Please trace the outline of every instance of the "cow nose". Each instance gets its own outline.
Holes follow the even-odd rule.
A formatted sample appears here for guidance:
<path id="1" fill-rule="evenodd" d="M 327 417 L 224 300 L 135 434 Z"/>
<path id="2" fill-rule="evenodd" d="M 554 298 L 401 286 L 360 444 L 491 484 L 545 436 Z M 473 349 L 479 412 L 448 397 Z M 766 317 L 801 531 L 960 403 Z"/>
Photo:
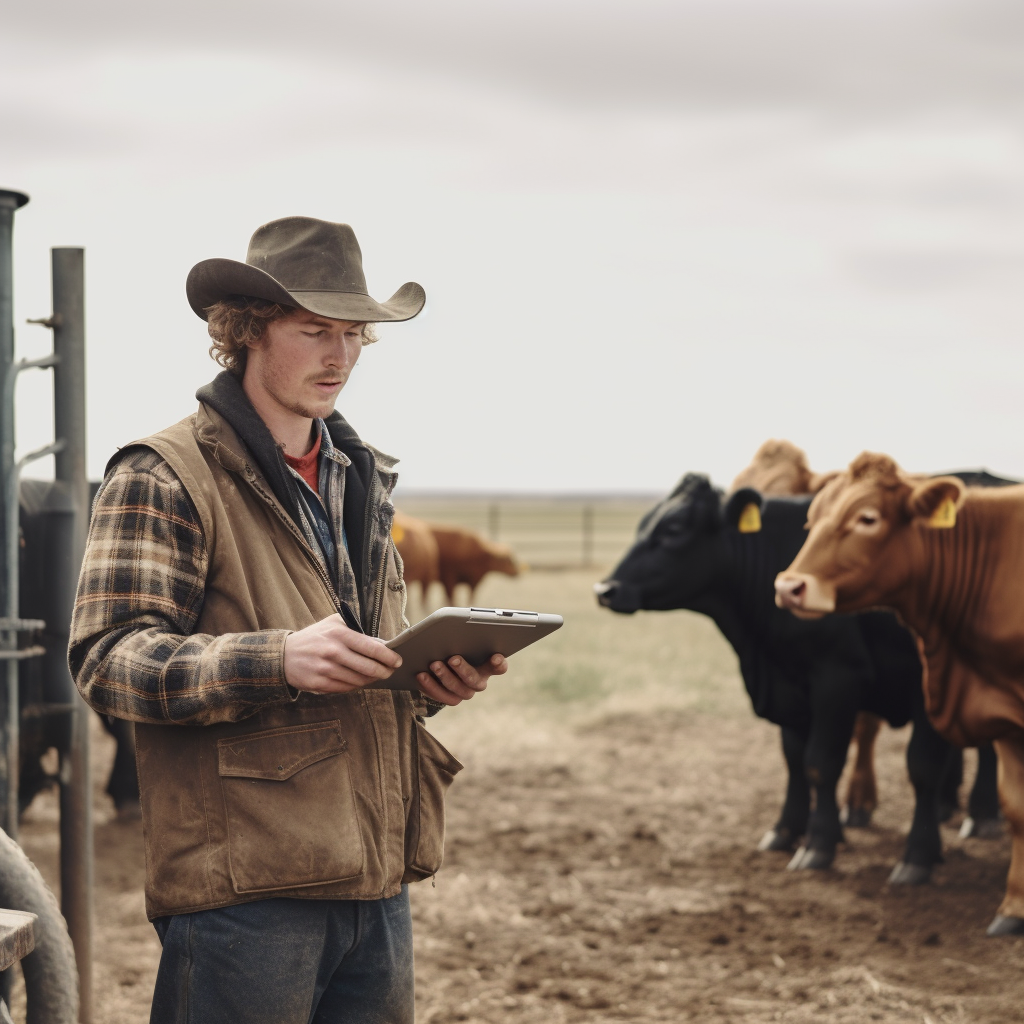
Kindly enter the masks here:
<path id="1" fill-rule="evenodd" d="M 593 590 L 598 601 L 603 606 L 609 606 L 614 595 L 619 585 L 617 581 L 613 580 L 606 580 L 593 584 Z"/>
<path id="2" fill-rule="evenodd" d="M 806 581 L 799 579 L 786 578 L 781 576 L 775 580 L 776 605 L 781 608 L 799 608 L 803 606 L 807 590 Z"/>

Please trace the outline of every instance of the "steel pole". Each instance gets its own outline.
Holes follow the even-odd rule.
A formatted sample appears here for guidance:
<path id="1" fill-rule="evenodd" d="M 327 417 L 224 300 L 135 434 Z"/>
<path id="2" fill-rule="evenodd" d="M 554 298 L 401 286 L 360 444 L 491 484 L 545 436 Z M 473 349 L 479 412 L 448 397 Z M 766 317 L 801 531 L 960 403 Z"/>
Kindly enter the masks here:
<path id="1" fill-rule="evenodd" d="M 0 380 L 6 380 L 11 371 L 14 355 L 13 299 L 13 232 L 15 211 L 28 202 L 28 196 L 20 192 L 0 189 Z M 5 707 L 0 719 L 0 737 L 2 744 L 0 756 L 0 792 L 3 798 L 0 810 L 0 823 L 10 836 L 17 836 L 18 739 L 17 718 L 16 663 L 12 658 L 5 663 Z M 0 483 L 6 495 L 14 470 L 14 401 L 4 401 L 0 410 Z M 0 608 L 7 608 L 8 555 L 9 543 L 0 544 Z M 0 504 L 0 531 L 6 540 L 12 530 L 17 534 L 19 526 L 16 515 L 12 523 L 8 511 L 9 503 L 3 500 Z M 17 632 L 5 632 L 0 646 L 11 651 L 17 647 Z"/>
<path id="2" fill-rule="evenodd" d="M 53 583 L 60 587 L 61 620 L 49 623 L 48 633 L 59 635 L 66 645 L 86 539 L 89 515 L 89 487 L 86 469 L 84 248 L 61 247 L 52 249 L 52 277 L 54 352 L 58 359 L 54 368 L 54 437 L 65 444 L 55 457 L 55 479 L 69 487 L 74 511 L 70 562 Z M 60 779 L 61 885 L 62 910 L 74 945 L 80 984 L 80 1021 L 87 1024 L 92 1020 L 93 848 L 88 710 L 63 662 L 73 706 L 70 750 L 62 757 Z"/>

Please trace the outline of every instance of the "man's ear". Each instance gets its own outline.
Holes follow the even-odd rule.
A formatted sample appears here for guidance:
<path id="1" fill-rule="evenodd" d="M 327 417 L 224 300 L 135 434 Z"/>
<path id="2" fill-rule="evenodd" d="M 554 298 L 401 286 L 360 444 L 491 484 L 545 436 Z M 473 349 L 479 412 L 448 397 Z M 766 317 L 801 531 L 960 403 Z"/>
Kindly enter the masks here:
<path id="1" fill-rule="evenodd" d="M 952 477 L 939 477 L 921 483 L 915 486 L 905 498 L 904 505 L 907 514 L 913 519 L 930 528 L 944 529 L 954 527 L 956 523 L 956 514 L 965 497 L 965 487 L 961 481 Z"/>
<path id="2" fill-rule="evenodd" d="M 726 525 L 734 527 L 741 533 L 753 533 L 761 531 L 761 511 L 763 504 L 763 498 L 760 492 L 753 488 L 745 487 L 734 492 L 727 500 L 723 509 L 723 521 Z"/>

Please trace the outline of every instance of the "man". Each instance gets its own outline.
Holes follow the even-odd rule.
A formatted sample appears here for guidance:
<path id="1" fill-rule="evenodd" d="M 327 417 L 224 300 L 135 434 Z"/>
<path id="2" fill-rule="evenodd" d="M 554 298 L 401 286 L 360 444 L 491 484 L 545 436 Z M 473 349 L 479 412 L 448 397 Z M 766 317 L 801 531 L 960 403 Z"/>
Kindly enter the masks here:
<path id="1" fill-rule="evenodd" d="M 382 642 L 405 628 L 402 563 L 391 541 L 393 460 L 366 445 L 333 408 L 376 322 L 409 320 L 424 306 L 424 290 L 411 282 L 382 304 L 368 296 L 356 237 L 349 226 L 293 216 L 264 225 L 253 235 L 245 263 L 213 258 L 194 267 L 185 286 L 191 307 L 208 324 L 214 357 L 227 369 L 197 393 L 198 413 L 164 431 L 119 450 L 96 498 L 72 627 L 69 664 L 86 701 L 98 711 L 135 722 L 147 867 L 146 906 L 163 943 L 151 1022 L 404 1023 L 413 1020 L 411 927 L 406 883 L 434 875 L 442 857 L 444 793 L 460 766 L 421 724 L 425 714 L 470 698 L 507 667 L 500 655 L 478 669 L 455 657 L 418 676 L 422 694 L 376 688 L 401 662 Z"/>

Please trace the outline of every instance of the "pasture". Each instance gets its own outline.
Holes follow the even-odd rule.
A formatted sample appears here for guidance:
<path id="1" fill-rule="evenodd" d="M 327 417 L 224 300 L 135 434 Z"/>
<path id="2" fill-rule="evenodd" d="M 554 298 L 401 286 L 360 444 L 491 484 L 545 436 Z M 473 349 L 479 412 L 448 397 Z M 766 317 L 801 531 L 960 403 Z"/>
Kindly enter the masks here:
<path id="1" fill-rule="evenodd" d="M 614 549 L 595 544 L 603 567 L 487 578 L 476 603 L 561 612 L 567 624 L 548 641 L 515 657 L 508 675 L 477 700 L 433 718 L 431 729 L 467 767 L 450 790 L 446 863 L 435 880 L 414 887 L 419 1024 L 667 1021 L 1004 1022 L 1016 1018 L 1024 998 L 1023 939 L 986 940 L 983 932 L 1002 896 L 1010 843 L 957 839 L 958 816 L 942 830 L 947 857 L 930 885 L 915 890 L 890 890 L 885 879 L 901 851 L 913 803 L 903 764 L 906 731 L 883 730 L 879 745 L 881 804 L 871 830 L 848 832 L 833 869 L 822 873 L 786 873 L 787 855 L 755 853 L 756 841 L 775 820 L 783 796 L 784 772 L 776 728 L 753 718 L 732 652 L 708 620 L 683 612 L 620 617 L 597 607 L 589 587 L 626 545 L 640 507 L 634 507 Z M 97 726 L 97 1021 L 125 1024 L 147 1021 L 159 944 L 143 913 L 141 828 L 115 821 L 100 788 L 112 752 Z M 51 882 L 56 885 L 55 809 L 45 796 L 27 812 L 22 841 Z M 573 562 L 549 537 L 550 564 Z M 411 514 L 441 519 L 421 504 L 398 501 Z M 450 520 L 473 525 L 465 508 Z"/>

